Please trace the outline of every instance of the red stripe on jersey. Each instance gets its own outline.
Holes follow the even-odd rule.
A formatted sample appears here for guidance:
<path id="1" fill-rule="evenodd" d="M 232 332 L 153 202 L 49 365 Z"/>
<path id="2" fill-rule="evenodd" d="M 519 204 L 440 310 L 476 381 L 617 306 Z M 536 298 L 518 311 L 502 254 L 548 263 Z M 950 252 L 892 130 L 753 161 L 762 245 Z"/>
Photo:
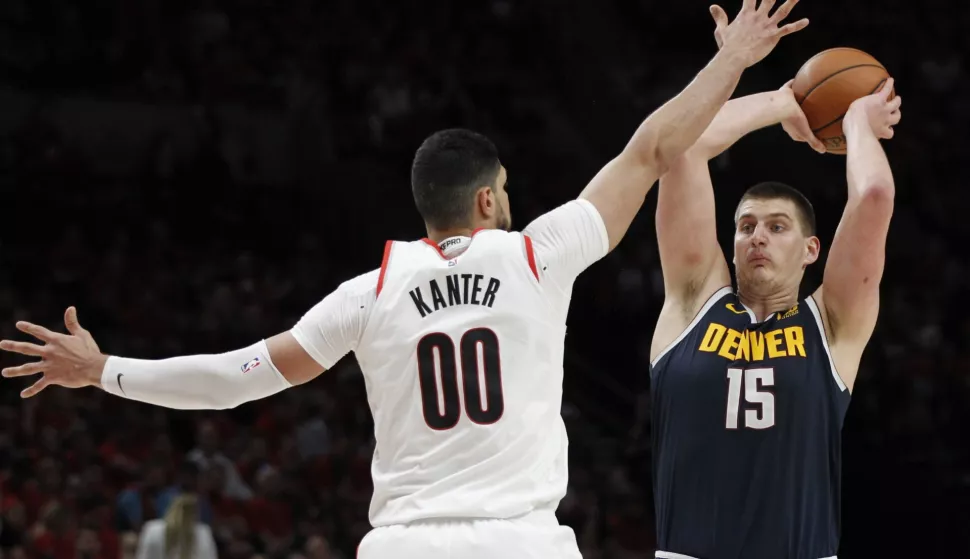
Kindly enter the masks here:
<path id="1" fill-rule="evenodd" d="M 389 260 L 393 245 L 393 241 L 388 240 L 385 245 L 385 249 L 381 266 L 381 268 L 377 285 L 376 296 L 380 295 L 383 286 Z"/>
<path id="2" fill-rule="evenodd" d="M 535 276 L 537 280 L 539 280 L 539 276 L 536 265 L 532 241 L 530 237 L 526 235 L 523 235 L 528 263 L 530 268 L 532 272 Z"/>

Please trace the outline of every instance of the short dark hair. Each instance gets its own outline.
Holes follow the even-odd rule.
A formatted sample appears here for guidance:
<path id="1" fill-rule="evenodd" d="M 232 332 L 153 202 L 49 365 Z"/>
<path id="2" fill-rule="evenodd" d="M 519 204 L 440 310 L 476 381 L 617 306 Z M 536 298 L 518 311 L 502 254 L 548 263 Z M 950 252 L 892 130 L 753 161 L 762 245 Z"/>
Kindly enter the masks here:
<path id="1" fill-rule="evenodd" d="M 427 224 L 438 229 L 446 229 L 465 225 L 473 209 L 475 191 L 484 186 L 498 187 L 494 183 L 501 167 L 497 148 L 486 136 L 464 129 L 448 129 L 437 132 L 426 139 L 416 152 L 411 169 L 412 192 L 417 209 Z"/>
<path id="2" fill-rule="evenodd" d="M 808 236 L 814 236 L 816 232 L 816 221 L 815 214 L 812 204 L 800 191 L 784 183 L 773 181 L 768 181 L 754 185 L 747 190 L 742 197 L 735 212 L 735 219 L 737 219 L 737 211 L 746 200 L 753 199 L 779 199 L 791 201 L 795 206 L 798 214 L 797 218 L 801 225 L 803 232 Z"/>

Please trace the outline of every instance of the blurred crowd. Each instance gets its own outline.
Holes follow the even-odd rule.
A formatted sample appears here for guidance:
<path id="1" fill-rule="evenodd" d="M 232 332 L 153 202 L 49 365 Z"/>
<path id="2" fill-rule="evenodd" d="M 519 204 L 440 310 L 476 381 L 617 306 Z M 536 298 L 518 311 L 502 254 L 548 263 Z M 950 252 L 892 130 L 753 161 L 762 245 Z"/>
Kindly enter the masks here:
<path id="1" fill-rule="evenodd" d="M 105 352 L 144 358 L 227 351 L 283 331 L 340 282 L 378 266 L 384 239 L 423 235 L 408 189 L 408 164 L 420 140 L 440 127 L 460 125 L 480 130 L 495 139 L 510 175 L 510 194 L 517 227 L 574 195 L 621 146 L 646 114 L 683 87 L 714 51 L 705 5 L 624 0 L 590 3 L 496 0 L 471 3 L 435 2 L 211 0 L 137 1 L 6 0 L 0 4 L 0 93 L 21 102 L 0 116 L 0 337 L 21 339 L 12 324 L 22 318 L 57 328 L 70 304 Z M 933 17 L 945 0 L 912 5 L 890 0 L 875 11 L 856 1 L 835 10 L 799 5 L 813 24 L 746 75 L 738 94 L 779 87 L 812 53 L 842 44 L 870 51 L 889 68 L 905 101 L 903 122 L 887 147 L 898 184 L 879 327 L 865 356 L 844 430 L 843 558 L 970 552 L 964 532 L 970 520 L 970 318 L 959 306 L 970 298 L 966 173 L 970 36 L 959 31 L 969 8 L 954 4 L 952 17 Z M 134 558 L 145 523 L 163 516 L 179 494 L 198 495 L 200 521 L 211 528 L 221 558 L 350 559 L 367 525 L 373 432 L 360 373 L 352 355 L 309 385 L 226 412 L 174 412 L 105 396 L 101 391 L 50 389 L 25 403 L 16 396 L 23 383 L 5 380 L 0 391 L 0 550 L 5 558 Z M 586 559 L 652 557 L 653 536 L 647 385 L 649 339 L 663 297 L 650 200 L 621 247 L 582 276 L 575 289 L 567 347 L 564 413 L 570 436 L 570 488 L 558 518 L 575 529 Z M 815 204 L 823 246 L 829 245 L 845 200 L 844 157 L 818 157 L 775 130 L 756 133 L 712 163 L 722 231 L 730 231 L 730 210 L 744 188 L 760 180 L 783 180 L 805 191 Z M 286 173 L 269 170 L 253 129 L 231 125 L 232 110 L 281 123 Z M 95 100 L 106 114 L 124 107 L 127 127 L 144 131 L 125 152 L 66 101 Z M 149 113 L 185 109 L 190 118 L 147 127 Z M 820 281 L 821 262 L 806 275 L 806 293 Z M 0 355 L 2 367 L 19 360 Z"/>

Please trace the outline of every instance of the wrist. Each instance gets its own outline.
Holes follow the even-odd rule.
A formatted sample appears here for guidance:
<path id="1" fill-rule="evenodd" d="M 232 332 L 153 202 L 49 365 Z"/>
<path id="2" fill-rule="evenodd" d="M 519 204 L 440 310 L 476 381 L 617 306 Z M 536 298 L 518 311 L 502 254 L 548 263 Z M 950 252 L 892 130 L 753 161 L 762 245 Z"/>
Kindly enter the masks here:
<path id="1" fill-rule="evenodd" d="M 843 133 L 847 140 L 858 135 L 867 133 L 872 134 L 872 131 L 868 121 L 868 118 L 864 111 L 860 111 L 850 106 L 843 119 L 842 124 Z"/>
<path id="2" fill-rule="evenodd" d="M 749 65 L 745 56 L 738 50 L 726 45 L 718 51 L 713 60 L 727 69 L 736 72 L 739 76 Z"/>
<path id="3" fill-rule="evenodd" d="M 789 91 L 782 90 L 774 91 L 768 93 L 770 106 L 772 107 L 772 114 L 775 118 L 776 123 L 783 122 L 796 117 L 802 113 L 802 109 L 795 98 L 794 94 Z"/>
<path id="4" fill-rule="evenodd" d="M 86 379 L 91 386 L 99 387 L 99 388 L 103 386 L 103 380 L 107 367 L 109 355 L 99 354 L 92 362 L 88 369 L 88 373 Z"/>

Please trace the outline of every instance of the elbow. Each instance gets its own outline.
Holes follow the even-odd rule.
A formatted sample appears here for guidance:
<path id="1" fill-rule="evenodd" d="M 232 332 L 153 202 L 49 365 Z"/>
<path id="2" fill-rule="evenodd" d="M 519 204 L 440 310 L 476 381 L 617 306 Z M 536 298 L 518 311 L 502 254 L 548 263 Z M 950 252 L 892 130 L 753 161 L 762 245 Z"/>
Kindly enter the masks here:
<path id="1" fill-rule="evenodd" d="M 895 193 L 891 183 L 869 183 L 872 184 L 856 195 L 854 205 L 857 209 L 867 220 L 874 219 L 880 222 L 888 222 L 892 215 L 894 210 L 894 201 Z"/>
<path id="2" fill-rule="evenodd" d="M 195 404 L 191 409 L 218 411 L 225 411 L 234 409 L 250 401 L 243 392 L 237 389 L 238 388 L 229 382 L 220 383 L 217 389 L 208 389 L 205 394 L 195 394 Z"/>
<path id="3" fill-rule="evenodd" d="M 698 138 L 691 144 L 673 141 L 657 141 L 654 148 L 654 159 L 660 175 L 680 166 L 693 166 L 699 163 L 705 164 L 722 151 L 708 138 L 703 136 Z"/>
<path id="4" fill-rule="evenodd" d="M 699 161 L 706 163 L 709 159 L 705 147 L 699 145 L 684 147 L 671 145 L 656 140 L 650 142 L 647 147 L 634 150 L 627 150 L 626 155 L 635 160 L 638 166 L 650 170 L 655 177 L 661 177 L 670 171 L 695 165 Z"/>
<path id="5" fill-rule="evenodd" d="M 232 394 L 227 398 L 221 399 L 217 397 L 213 397 L 208 404 L 211 410 L 225 411 L 234 409 L 250 401 L 245 395 L 239 394 Z"/>
<path id="6" fill-rule="evenodd" d="M 708 159 L 706 147 L 698 143 L 688 146 L 657 144 L 653 156 L 655 166 L 658 171 L 658 176 L 661 176 L 674 169 L 694 165 L 699 161 L 706 163 Z"/>
<path id="7" fill-rule="evenodd" d="M 676 149 L 670 146 L 659 143 L 655 147 L 653 155 L 654 163 L 658 176 L 664 175 L 685 158 L 686 152 L 680 148 Z"/>
<path id="8" fill-rule="evenodd" d="M 863 191 L 862 202 L 867 205 L 878 208 L 886 208 L 891 211 L 894 203 L 895 189 L 891 181 L 871 181 Z"/>
<path id="9" fill-rule="evenodd" d="M 654 142 L 646 149 L 639 149 L 629 155 L 636 160 L 638 166 L 651 170 L 655 177 L 660 177 L 667 173 L 671 168 L 675 166 L 683 155 L 683 153 L 672 153 L 664 148 L 661 144 Z"/>
<path id="10" fill-rule="evenodd" d="M 710 151 L 707 146 L 698 142 L 685 151 L 675 154 L 670 161 L 666 171 L 695 167 L 698 165 L 706 165 L 711 158 Z"/>
<path id="11" fill-rule="evenodd" d="M 638 166 L 652 170 L 658 177 L 666 173 L 683 153 L 683 149 L 675 149 L 669 143 L 662 140 L 664 134 L 659 130 L 648 128 L 641 130 L 635 138 L 626 146 L 623 156 L 635 161 Z"/>
<path id="12" fill-rule="evenodd" d="M 171 409 L 197 411 L 223 411 L 232 410 L 246 402 L 233 398 L 228 398 L 223 394 L 221 397 L 217 395 L 210 395 L 201 397 L 197 397 L 185 404 L 174 405 L 167 405 L 163 406 Z"/>

